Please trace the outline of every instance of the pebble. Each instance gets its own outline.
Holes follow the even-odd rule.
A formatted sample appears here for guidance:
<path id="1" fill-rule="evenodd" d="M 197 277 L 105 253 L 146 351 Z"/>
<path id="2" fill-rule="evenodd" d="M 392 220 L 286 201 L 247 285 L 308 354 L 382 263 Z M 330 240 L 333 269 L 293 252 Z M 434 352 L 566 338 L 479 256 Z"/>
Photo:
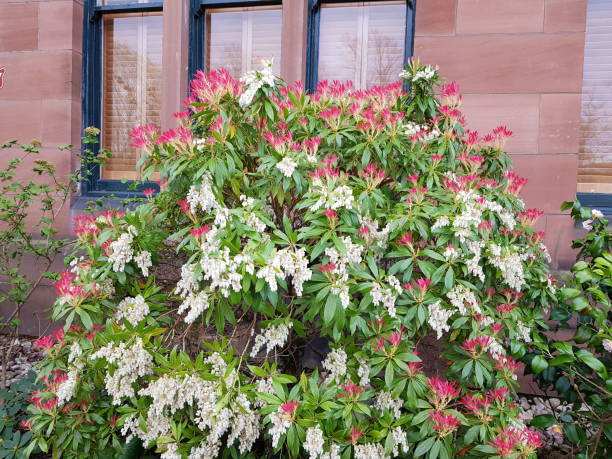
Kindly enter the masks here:
<path id="1" fill-rule="evenodd" d="M 6 380 L 9 385 L 23 378 L 28 373 L 35 363 L 39 362 L 44 356 L 44 351 L 36 348 L 33 344 L 36 338 L 21 336 L 12 341 L 6 336 L 0 335 L 0 356 L 4 353 L 8 346 L 12 344 L 11 354 L 7 363 L 6 370 Z M 0 377 L 3 369 L 0 364 Z"/>

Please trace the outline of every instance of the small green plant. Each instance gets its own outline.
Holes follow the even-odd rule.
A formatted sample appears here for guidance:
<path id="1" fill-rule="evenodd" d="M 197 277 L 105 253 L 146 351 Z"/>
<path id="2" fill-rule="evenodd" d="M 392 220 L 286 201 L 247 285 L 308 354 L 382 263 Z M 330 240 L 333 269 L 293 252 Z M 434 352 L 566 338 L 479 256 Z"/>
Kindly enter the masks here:
<path id="1" fill-rule="evenodd" d="M 54 279 L 58 276 L 50 270 L 52 264 L 73 242 L 72 238 L 58 238 L 57 224 L 79 184 L 89 176 L 86 167 L 66 176 L 59 174 L 54 164 L 40 157 L 42 144 L 36 140 L 26 144 L 20 144 L 16 141 L 10 141 L 0 146 L 0 151 L 5 154 L 10 149 L 18 148 L 22 153 L 7 161 L 6 165 L 0 172 L 0 280 L 0 302 L 9 307 L 7 316 L 0 316 L 0 333 L 16 336 L 20 327 L 22 308 L 45 279 Z M 2 372 L 0 376 L 0 387 L 6 387 L 6 370 L 13 348 L 12 343 L 4 351 L 2 357 Z M 108 155 L 104 150 L 100 156 L 93 157 L 87 148 L 81 159 L 84 166 L 92 162 L 101 163 Z M 87 127 L 84 145 L 90 145 L 98 141 L 99 130 Z M 34 278 L 26 274 L 27 266 L 37 266 Z M 70 150 L 72 146 L 59 146 L 60 153 Z"/>
<path id="2" fill-rule="evenodd" d="M 31 370 L 24 378 L 10 385 L 8 388 L 0 389 L 0 400 L 2 400 L 0 407 L 0 459 L 25 457 L 25 449 L 31 437 L 30 426 L 28 419 L 28 414 L 26 410 L 29 405 L 32 393 L 41 388 L 41 384 L 36 382 L 36 374 Z"/>
<path id="3" fill-rule="evenodd" d="M 579 201 L 563 203 L 561 210 L 571 210 L 571 216 L 587 230 L 585 237 L 573 241 L 572 247 L 579 250 L 578 258 L 563 286 L 558 292 L 560 301 L 555 304 L 550 317 L 554 327 L 542 331 L 557 331 L 563 329 L 574 329 L 575 333 L 571 341 L 559 341 L 542 333 L 535 352 L 527 355 L 525 359 L 531 363 L 531 367 L 543 389 L 554 390 L 573 406 L 573 411 L 561 414 L 535 416 L 533 426 L 545 428 L 555 425 L 561 425 L 566 436 L 575 447 L 578 459 L 609 457 L 612 452 L 612 380 L 610 376 L 612 344 L 612 329 L 610 325 L 610 302 L 612 290 L 612 239 L 608 223 L 600 211 L 581 206 Z"/>

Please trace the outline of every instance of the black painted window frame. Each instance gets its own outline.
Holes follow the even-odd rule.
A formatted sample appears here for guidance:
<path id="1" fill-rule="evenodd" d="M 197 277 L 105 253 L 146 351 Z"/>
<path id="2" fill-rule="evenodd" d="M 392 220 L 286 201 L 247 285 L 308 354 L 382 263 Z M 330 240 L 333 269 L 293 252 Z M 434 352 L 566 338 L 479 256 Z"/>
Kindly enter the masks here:
<path id="1" fill-rule="evenodd" d="M 276 5 L 282 5 L 282 0 L 190 0 L 189 41 L 188 66 L 188 75 L 190 80 L 198 70 L 209 70 L 204 68 L 205 58 L 205 48 L 204 44 L 205 30 L 205 17 L 206 9 L 241 7 L 267 6 Z"/>
<path id="2" fill-rule="evenodd" d="M 319 40 L 320 34 L 320 19 L 321 7 L 323 3 L 351 3 L 359 0 L 308 0 L 308 29 L 307 44 L 306 73 L 305 84 L 308 91 L 314 91 L 318 83 Z M 416 0 L 405 0 L 406 8 L 406 25 L 404 55 L 404 64 L 414 53 L 414 38 L 415 26 Z M 386 0 L 363 0 L 368 2 L 384 1 Z"/>
<path id="3" fill-rule="evenodd" d="M 127 0 L 124 4 L 103 6 L 98 6 L 96 0 L 84 0 L 83 35 L 82 115 L 82 129 L 91 126 L 103 129 L 102 122 L 102 33 L 103 17 L 107 14 L 153 12 L 163 11 L 163 1 L 153 1 L 146 3 L 138 3 Z M 141 196 L 144 189 L 151 188 L 158 190 L 159 186 L 154 182 L 145 182 L 126 180 L 111 180 L 101 179 L 100 166 L 96 164 L 84 164 L 82 172 L 87 179 L 81 183 L 81 195 L 89 197 L 101 197 L 112 195 L 122 198 Z M 94 155 L 100 152 L 100 144 L 93 145 L 81 145 L 82 151 L 89 149 Z"/>

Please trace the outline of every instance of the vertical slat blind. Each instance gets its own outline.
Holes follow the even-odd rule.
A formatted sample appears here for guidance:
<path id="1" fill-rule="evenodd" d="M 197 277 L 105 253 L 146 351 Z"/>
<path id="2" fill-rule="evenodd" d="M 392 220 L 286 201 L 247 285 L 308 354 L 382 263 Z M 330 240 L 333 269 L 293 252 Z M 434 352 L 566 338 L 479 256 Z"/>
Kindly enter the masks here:
<path id="1" fill-rule="evenodd" d="M 281 49 L 282 11 L 280 7 L 240 8 L 207 10 L 205 31 L 206 69 L 213 69 L 225 68 L 236 78 L 245 72 L 254 68 L 260 68 L 260 59 L 273 59 L 273 69 L 276 75 L 280 73 Z"/>
<path id="2" fill-rule="evenodd" d="M 588 0 L 585 46 L 582 113 L 581 147 L 579 157 L 578 192 L 593 193 L 612 193 L 612 0 Z"/>
<path id="3" fill-rule="evenodd" d="M 348 4 L 322 3 L 320 22 L 318 80 L 352 80 L 357 88 L 364 88 L 396 81 L 403 65 L 406 23 L 406 4 L 402 1 L 395 2 L 352 2 Z"/>
<path id="4" fill-rule="evenodd" d="M 103 33 L 103 115 L 102 120 L 103 146 L 111 151 L 113 156 L 102 169 L 101 179 L 140 179 L 140 173 L 135 169 L 139 157 L 137 150 L 129 145 L 129 131 L 135 126 L 151 123 L 160 126 L 162 33 L 163 29 L 162 16 L 158 13 L 139 13 L 137 14 L 105 16 L 104 20 Z"/>

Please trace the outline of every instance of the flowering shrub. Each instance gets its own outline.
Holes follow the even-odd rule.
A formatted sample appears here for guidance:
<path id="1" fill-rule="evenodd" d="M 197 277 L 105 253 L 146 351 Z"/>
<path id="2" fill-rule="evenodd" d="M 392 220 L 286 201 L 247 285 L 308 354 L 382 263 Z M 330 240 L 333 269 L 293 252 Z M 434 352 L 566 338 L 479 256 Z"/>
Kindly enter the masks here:
<path id="1" fill-rule="evenodd" d="M 67 322 L 55 335 L 40 339 L 49 356 L 40 369 L 48 387 L 34 397 L 31 418 L 34 443 L 65 457 L 102 457 L 134 437 L 166 458 L 259 457 L 363 458 L 406 457 L 452 458 L 456 456 L 535 457 L 540 435 L 520 422 L 514 401 L 518 357 L 539 337 L 531 332 L 543 319 L 543 309 L 556 299 L 541 235 L 531 227 L 542 212 L 525 208 L 518 194 L 526 181 L 513 172 L 502 146 L 511 132 L 503 126 L 484 136 L 465 128 L 457 84 L 440 84 L 437 69 L 412 61 L 401 75 L 411 83 L 411 92 L 405 92 L 401 82 L 358 92 L 349 83 L 321 82 L 314 94 L 306 94 L 300 84 L 289 86 L 273 76 L 269 64 L 235 82 L 225 70 L 196 74 L 185 112 L 175 114 L 180 126 L 160 134 L 152 125 L 134 129 L 132 142 L 143 149 L 142 167 L 146 177 L 159 172 L 161 192 L 134 210 L 77 218 L 78 250 L 60 281 L 52 318 Z M 447 374 L 425 376 L 418 342 L 431 335 L 446 347 L 441 359 L 450 362 Z M 310 371 L 304 354 L 318 352 L 324 341 L 320 367 Z"/>
<path id="2" fill-rule="evenodd" d="M 562 300 L 551 311 L 552 331 L 574 329 L 572 341 L 558 341 L 557 337 L 544 335 L 532 352 L 526 354 L 523 359 L 531 363 L 536 378 L 543 390 L 553 389 L 574 407 L 569 413 L 537 416 L 532 423 L 538 427 L 552 429 L 562 427 L 564 433 L 575 447 L 577 458 L 608 457 L 612 450 L 612 381 L 609 374 L 612 363 L 610 356 L 612 349 L 612 329 L 609 322 L 612 288 L 612 240 L 608 221 L 599 210 L 583 207 L 576 201 L 563 203 L 562 210 L 571 210 L 572 217 L 578 221 L 582 220 L 582 227 L 588 231 L 585 237 L 573 241 L 573 248 L 579 249 L 578 258 L 572 269 L 572 274 L 558 294 Z M 549 331 L 548 327 L 542 327 L 543 331 Z"/>

